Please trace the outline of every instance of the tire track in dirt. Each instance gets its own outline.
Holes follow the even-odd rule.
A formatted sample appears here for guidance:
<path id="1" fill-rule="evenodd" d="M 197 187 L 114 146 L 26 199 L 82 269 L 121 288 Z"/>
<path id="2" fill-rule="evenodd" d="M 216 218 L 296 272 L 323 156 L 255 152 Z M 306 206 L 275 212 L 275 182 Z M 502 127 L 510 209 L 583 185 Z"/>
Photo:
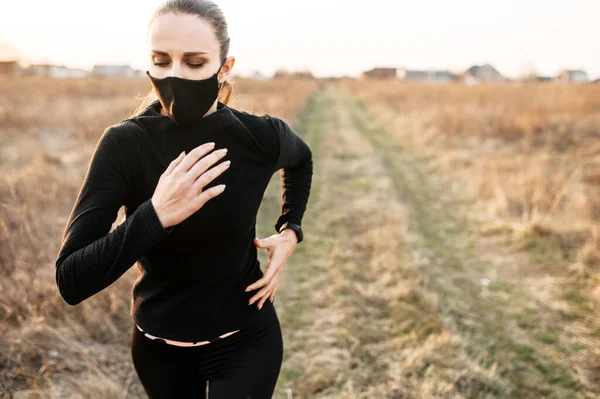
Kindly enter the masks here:
<path id="1" fill-rule="evenodd" d="M 335 87 L 322 91 L 317 124 L 319 132 L 318 156 L 314 157 L 316 197 L 312 197 L 304 224 L 306 235 L 304 245 L 299 245 L 287 264 L 280 284 L 278 310 L 281 317 L 286 347 L 282 376 L 276 392 L 295 398 L 404 398 L 465 397 L 456 386 L 466 382 L 465 371 L 478 380 L 486 378 L 487 371 L 471 360 L 454 342 L 457 337 L 443 324 L 441 315 L 437 311 L 437 297 L 422 288 L 406 243 L 407 212 L 398 198 L 380 152 L 362 134 L 350 114 L 351 110 Z"/>

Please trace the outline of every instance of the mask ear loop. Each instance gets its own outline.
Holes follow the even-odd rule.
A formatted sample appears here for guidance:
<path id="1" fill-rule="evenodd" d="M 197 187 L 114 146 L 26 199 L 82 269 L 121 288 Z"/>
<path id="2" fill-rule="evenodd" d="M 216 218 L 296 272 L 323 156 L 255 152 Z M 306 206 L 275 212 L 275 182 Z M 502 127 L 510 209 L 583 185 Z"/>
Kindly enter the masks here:
<path id="1" fill-rule="evenodd" d="M 220 90 L 225 80 L 221 80 L 223 81 L 219 81 L 218 88 Z M 223 66 L 225 63 L 225 61 L 224 61 L 219 68 L 219 69 L 216 74 L 217 74 L 218 77 L 218 74 L 221 70 Z"/>

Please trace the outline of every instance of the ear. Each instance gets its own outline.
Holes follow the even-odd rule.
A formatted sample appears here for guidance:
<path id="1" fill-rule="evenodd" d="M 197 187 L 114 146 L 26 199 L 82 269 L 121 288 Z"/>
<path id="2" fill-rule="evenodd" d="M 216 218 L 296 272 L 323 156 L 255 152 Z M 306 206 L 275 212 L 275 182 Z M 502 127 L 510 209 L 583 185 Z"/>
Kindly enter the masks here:
<path id="1" fill-rule="evenodd" d="M 231 56 L 226 59 L 221 69 L 219 79 L 222 81 L 228 81 L 232 70 L 235 63 L 235 57 Z"/>

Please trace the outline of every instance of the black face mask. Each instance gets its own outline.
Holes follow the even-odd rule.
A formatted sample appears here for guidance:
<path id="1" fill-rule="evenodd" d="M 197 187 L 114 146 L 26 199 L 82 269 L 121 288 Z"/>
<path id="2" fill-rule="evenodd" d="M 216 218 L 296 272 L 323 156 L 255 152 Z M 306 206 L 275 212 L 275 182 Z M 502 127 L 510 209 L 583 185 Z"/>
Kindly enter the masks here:
<path id="1" fill-rule="evenodd" d="M 170 118 L 179 126 L 191 126 L 203 117 L 213 104 L 217 97 L 222 84 L 218 80 L 218 74 L 224 64 L 224 62 L 215 74 L 206 79 L 198 80 L 187 79 L 170 76 L 162 79 L 154 78 L 146 71 L 147 76 L 148 76 L 162 106 Z"/>

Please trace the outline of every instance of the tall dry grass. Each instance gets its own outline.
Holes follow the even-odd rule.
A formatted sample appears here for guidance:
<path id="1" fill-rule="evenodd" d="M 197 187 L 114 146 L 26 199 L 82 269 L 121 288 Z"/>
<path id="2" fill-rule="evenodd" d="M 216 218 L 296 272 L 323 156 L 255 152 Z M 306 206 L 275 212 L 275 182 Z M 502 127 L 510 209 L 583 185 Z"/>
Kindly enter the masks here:
<path id="1" fill-rule="evenodd" d="M 370 80 L 344 80 L 344 87 L 358 95 L 384 118 L 403 139 L 435 158 L 440 165 L 460 180 L 460 189 L 472 197 L 480 214 L 511 228 L 554 239 L 564 259 L 571 259 L 578 272 L 589 277 L 588 295 L 600 300 L 599 276 L 600 270 L 600 85 L 530 84 L 503 84 L 472 86 L 457 84 L 442 85 Z"/>
<path id="2" fill-rule="evenodd" d="M 127 349 L 130 339 L 129 301 L 136 272 L 131 269 L 112 286 L 75 307 L 68 306 L 60 297 L 55 282 L 55 259 L 70 210 L 73 205 L 93 150 L 104 128 L 125 118 L 138 106 L 139 100 L 151 87 L 146 79 L 113 80 L 101 79 L 67 79 L 33 78 L 0 78 L 0 267 L 0 397 L 25 389 L 42 397 L 79 397 L 92 395 L 110 398 L 120 397 L 131 387 L 132 370 Z M 231 106 L 257 113 L 270 113 L 291 121 L 318 83 L 310 80 L 258 81 L 236 79 Z M 122 208 L 113 228 L 124 219 Z"/>

